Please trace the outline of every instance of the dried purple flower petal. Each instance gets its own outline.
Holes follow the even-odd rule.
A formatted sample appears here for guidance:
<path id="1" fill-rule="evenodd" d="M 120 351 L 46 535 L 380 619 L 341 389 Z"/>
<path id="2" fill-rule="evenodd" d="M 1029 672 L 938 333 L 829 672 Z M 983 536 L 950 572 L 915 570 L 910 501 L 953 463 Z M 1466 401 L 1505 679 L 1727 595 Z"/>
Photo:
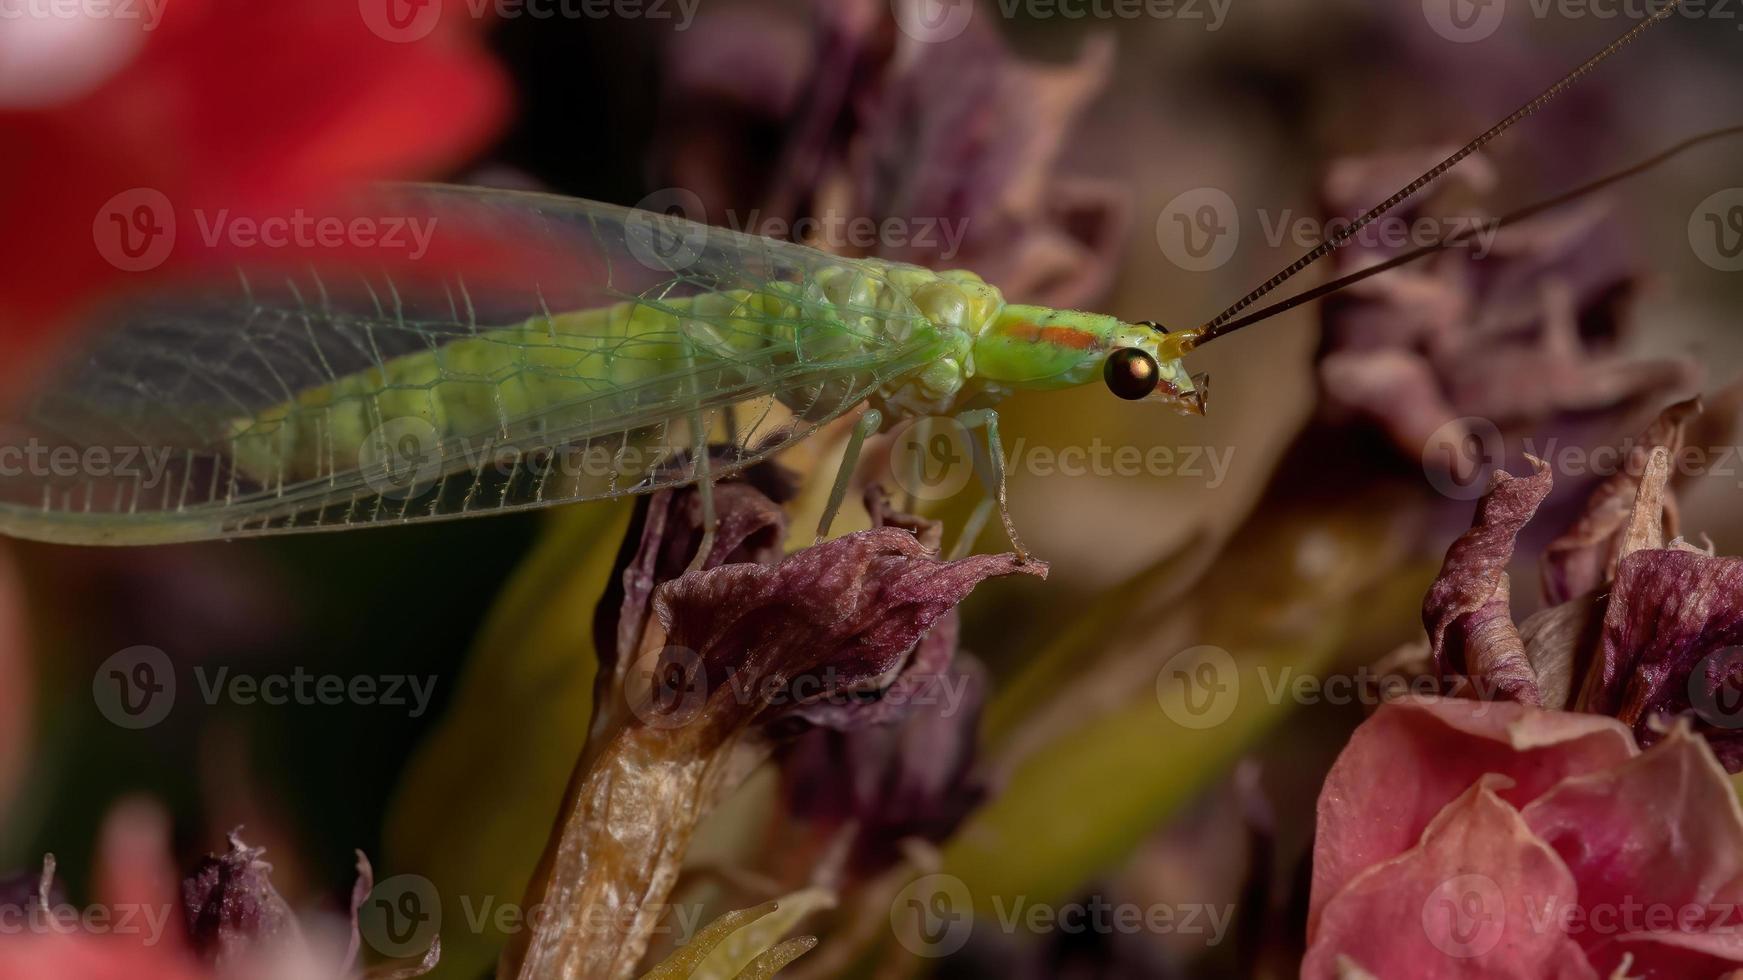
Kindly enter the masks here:
<path id="1" fill-rule="evenodd" d="M 1553 479 L 1546 463 L 1532 458 L 1533 475 L 1520 479 L 1498 471 L 1487 495 L 1482 500 L 1471 529 L 1449 548 L 1443 568 L 1425 599 L 1423 614 L 1437 671 L 1442 677 L 1469 677 L 1483 698 L 1501 697 L 1533 705 L 1542 705 L 1535 674 L 1511 615 L 1506 568 L 1511 559 L 1519 531 L 1528 522 L 1552 489 Z"/>
<path id="2" fill-rule="evenodd" d="M 980 713 L 985 690 L 985 669 L 970 656 L 954 653 L 956 630 L 954 615 L 941 622 L 921 644 L 914 660 L 947 659 L 941 668 L 918 666 L 897 680 L 898 693 L 886 694 L 883 704 L 892 706 L 887 722 L 839 730 L 821 728 L 802 735 L 781 756 L 788 811 L 797 817 L 830 828 L 853 827 L 849 867 L 863 877 L 891 867 L 901 859 L 901 842 L 916 838 L 938 843 L 947 839 L 987 794 L 986 782 L 974 774 Z M 833 705 L 829 711 L 846 714 Z"/>
<path id="3" fill-rule="evenodd" d="M 682 574 L 690 565 L 704 535 L 699 496 L 687 490 L 663 490 L 640 501 L 617 560 L 617 569 L 598 605 L 594 623 L 594 641 L 601 664 L 596 695 L 622 688 L 623 674 L 648 625 L 654 589 Z M 737 562 L 772 563 L 781 555 L 787 520 L 781 506 L 797 493 L 797 476 L 777 464 L 764 462 L 715 487 L 718 520 L 713 548 L 702 564 L 703 569 Z"/>
<path id="4" fill-rule="evenodd" d="M 1587 709 L 1613 715 L 1632 727 L 1643 746 L 1657 741 L 1665 718 L 1690 713 L 1728 770 L 1743 768 L 1743 710 L 1739 710 L 1737 688 L 1743 660 L 1735 648 L 1743 642 L 1743 559 L 1710 557 L 1681 549 L 1638 550 L 1622 559 L 1612 589 L 1603 631 L 1599 676 Z"/>
<path id="5" fill-rule="evenodd" d="M 1542 438 L 1545 422 L 1577 423 L 1603 441 L 1614 440 L 1646 401 L 1693 387 L 1700 374 L 1693 362 L 1682 358 L 1647 361 L 1613 352 L 1626 324 L 1624 309 L 1640 275 L 1626 236 L 1600 204 L 1509 226 L 1472 248 L 1453 249 L 1360 283 L 1326 301 L 1320 376 L 1328 409 L 1373 421 L 1412 461 L 1475 418 L 1496 427 L 1504 438 L 1531 432 Z M 1325 183 L 1328 214 L 1354 214 L 1420 171 L 1423 161 L 1441 154 L 1430 152 L 1346 161 L 1332 168 Z M 1456 183 L 1401 206 L 1400 221 L 1435 218 L 1453 232 L 1482 212 L 1449 212 L 1447 202 L 1461 198 Z M 1338 251 L 1338 272 L 1351 272 L 1397 253 L 1399 248 L 1358 242 Z M 1484 444 L 1484 459 L 1448 459 L 1449 469 L 1463 479 L 1468 466 L 1506 462 L 1489 456 L 1508 447 Z M 1481 191 L 1494 177 L 1482 168 L 1464 177 L 1467 187 Z"/>
<path id="6" fill-rule="evenodd" d="M 223 855 L 208 855 L 183 883 L 183 901 L 190 942 L 200 957 L 220 971 L 245 963 L 250 959 L 289 945 L 302 946 L 303 938 L 295 915 L 270 883 L 271 864 L 259 860 L 265 849 L 247 847 L 236 830 L 229 835 L 229 851 Z"/>
<path id="7" fill-rule="evenodd" d="M 936 552 L 942 547 L 943 526 L 941 522 L 902 512 L 895 508 L 887 491 L 879 484 L 873 483 L 864 494 L 864 502 L 872 527 L 898 527 L 910 531 L 923 544 Z"/>
<path id="8" fill-rule="evenodd" d="M 657 589 L 654 598 L 655 615 L 665 629 L 667 646 L 696 651 L 706 672 L 710 721 L 726 730 L 774 721 L 801 703 L 788 697 L 868 689 L 887 683 L 927 632 L 986 578 L 1015 574 L 1045 575 L 1045 566 L 1022 562 L 1013 555 L 978 555 L 951 562 L 941 561 L 908 531 L 888 526 L 854 534 L 795 553 L 774 566 L 735 564 L 686 575 Z"/>

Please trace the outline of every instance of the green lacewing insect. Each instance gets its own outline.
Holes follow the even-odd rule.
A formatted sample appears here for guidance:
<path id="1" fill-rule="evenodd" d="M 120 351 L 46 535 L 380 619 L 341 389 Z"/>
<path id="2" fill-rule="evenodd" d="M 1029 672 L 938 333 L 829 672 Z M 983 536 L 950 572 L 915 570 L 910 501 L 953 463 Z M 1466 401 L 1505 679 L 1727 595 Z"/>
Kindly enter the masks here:
<path id="1" fill-rule="evenodd" d="M 1491 130 L 1202 327 L 1172 334 L 1153 323 L 1016 304 L 973 274 L 848 257 L 645 212 L 547 195 L 447 186 L 390 187 L 381 192 L 391 212 L 500 232 L 499 238 L 540 252 L 550 262 L 481 287 L 456 274 L 434 282 L 366 272 L 235 278 L 131 301 L 0 439 L 0 454 L 35 454 L 38 463 L 0 487 L 0 532 L 52 542 L 119 545 L 251 536 L 463 517 L 639 493 L 714 478 L 775 454 L 863 405 L 848 458 L 871 431 L 921 417 L 956 416 L 984 427 L 998 461 L 996 403 L 1015 393 L 1101 383 L 1118 397 L 1200 414 L 1206 391 L 1182 360 L 1196 346 L 1371 273 L 1349 277 L 1237 320 L 1244 309 L 1546 102 L 1676 7 L 1673 2 Z M 1015 544 L 998 473 L 997 502 Z M 829 512 L 846 490 L 843 466 Z"/>

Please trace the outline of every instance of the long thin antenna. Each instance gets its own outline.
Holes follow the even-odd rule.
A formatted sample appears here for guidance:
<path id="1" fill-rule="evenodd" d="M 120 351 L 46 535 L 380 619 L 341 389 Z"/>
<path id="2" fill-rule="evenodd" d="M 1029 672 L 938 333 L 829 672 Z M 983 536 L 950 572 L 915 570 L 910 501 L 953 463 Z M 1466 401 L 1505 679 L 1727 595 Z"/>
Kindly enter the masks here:
<path id="1" fill-rule="evenodd" d="M 1646 160 L 1551 198 L 1530 205 L 1464 230 L 1441 241 L 1422 246 L 1311 289 L 1221 325 L 1213 336 L 1219 337 L 1286 312 L 1375 276 L 1441 251 L 1460 246 L 1470 240 L 1546 212 L 1650 170 L 1691 149 L 1722 138 L 1743 135 L 1743 124 L 1711 131 L 1692 137 Z"/>
<path id="2" fill-rule="evenodd" d="M 1383 202 L 1331 236 L 1259 287 L 1193 332 L 1192 346 L 1200 345 L 1228 332 L 1227 323 L 1252 304 L 1311 265 L 1349 242 L 1364 228 L 1524 119 L 1532 115 L 1569 89 L 1604 61 L 1658 23 L 1666 19 L 1680 7 L 1684 0 L 1671 0 L 1664 6 L 1537 96 Z"/>

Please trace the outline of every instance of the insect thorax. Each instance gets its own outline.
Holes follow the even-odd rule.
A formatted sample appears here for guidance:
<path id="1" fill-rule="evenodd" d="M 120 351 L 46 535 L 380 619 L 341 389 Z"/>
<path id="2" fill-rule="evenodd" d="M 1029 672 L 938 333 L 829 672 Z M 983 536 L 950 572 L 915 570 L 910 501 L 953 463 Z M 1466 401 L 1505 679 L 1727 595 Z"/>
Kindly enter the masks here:
<path id="1" fill-rule="evenodd" d="M 881 263 L 889 288 L 900 292 L 938 336 L 939 353 L 922 365 L 895 378 L 870 397 L 871 405 L 884 413 L 887 426 L 914 417 L 949 414 L 971 393 L 1001 398 L 1005 391 L 982 390 L 985 386 L 974 384 L 973 348 L 976 338 L 996 320 L 1005 303 L 1002 293 L 975 274 L 966 270 L 936 271 L 912 266 Z"/>

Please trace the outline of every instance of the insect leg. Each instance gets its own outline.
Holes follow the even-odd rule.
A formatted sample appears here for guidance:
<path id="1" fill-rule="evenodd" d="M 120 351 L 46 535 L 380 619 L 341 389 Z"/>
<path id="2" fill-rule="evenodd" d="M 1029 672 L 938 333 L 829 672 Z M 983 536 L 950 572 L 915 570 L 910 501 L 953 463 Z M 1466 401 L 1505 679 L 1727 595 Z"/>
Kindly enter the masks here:
<path id="1" fill-rule="evenodd" d="M 882 415 L 878 410 L 868 408 L 856 423 L 851 434 L 819 524 L 816 541 L 820 543 L 826 539 L 830 528 L 844 500 L 865 441 L 881 427 Z"/>
<path id="2" fill-rule="evenodd" d="M 691 396 L 696 407 L 690 414 L 691 439 L 693 443 L 695 481 L 700 495 L 704 533 L 696 553 L 686 571 L 697 571 L 703 568 L 713 549 L 718 522 L 715 505 L 709 439 L 709 427 L 704 421 L 698 377 L 695 368 L 697 357 L 696 343 L 687 330 L 679 330 L 690 369 Z"/>
<path id="3" fill-rule="evenodd" d="M 964 412 L 957 416 L 957 421 L 969 429 L 984 424 L 987 435 L 987 442 L 993 487 L 999 514 L 1008 539 L 1020 562 L 1028 562 L 1029 555 L 1018 535 L 1009 510 L 1004 456 L 998 429 L 998 412 L 989 408 Z"/>
<path id="4" fill-rule="evenodd" d="M 740 434 L 737 416 L 737 403 L 725 405 L 724 412 L 724 422 L 725 438 L 728 445 L 733 447 L 741 458 L 744 453 L 744 448 L 740 443 Z"/>
<path id="5" fill-rule="evenodd" d="M 687 571 L 701 570 L 713 549 L 718 521 L 715 507 L 714 492 L 707 429 L 703 426 L 702 414 L 699 410 L 691 414 L 691 427 L 695 435 L 695 477 L 701 503 L 704 533 L 696 553 Z"/>

